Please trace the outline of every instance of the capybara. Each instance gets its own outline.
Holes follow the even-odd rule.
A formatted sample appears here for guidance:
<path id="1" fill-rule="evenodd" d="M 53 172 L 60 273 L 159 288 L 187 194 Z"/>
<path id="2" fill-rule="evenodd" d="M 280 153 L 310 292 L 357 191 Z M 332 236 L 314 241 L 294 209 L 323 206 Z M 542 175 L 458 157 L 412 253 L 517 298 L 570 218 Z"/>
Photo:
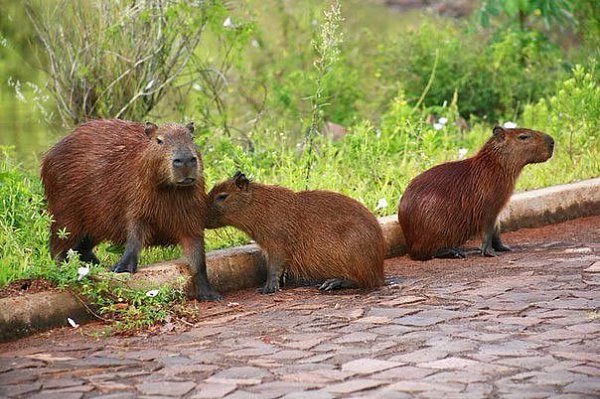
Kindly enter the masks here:
<path id="1" fill-rule="evenodd" d="M 542 132 L 521 128 L 511 129 L 495 126 L 491 137 L 475 156 L 464 160 L 445 163 L 434 167 L 419 175 L 410 182 L 403 195 L 399 207 L 399 219 L 406 241 L 410 257 L 416 260 L 426 260 L 435 257 L 450 257 L 465 258 L 465 253 L 459 247 L 472 237 L 479 234 L 483 236 L 482 254 L 486 256 L 496 256 L 496 251 L 506 251 L 511 250 L 500 240 L 500 230 L 497 220 L 498 215 L 513 193 L 516 181 L 523 167 L 528 164 L 545 162 L 553 155 L 554 141 L 552 137 Z"/>
<path id="2" fill-rule="evenodd" d="M 279 280 L 283 273 L 296 279 L 323 282 L 320 289 L 325 290 L 358 287 L 370 288 L 379 286 L 384 283 L 383 267 L 385 244 L 382 231 L 376 219 L 370 211 L 357 201 L 340 194 L 322 190 L 295 192 L 283 187 L 252 182 L 239 171 L 234 177 L 215 186 L 209 193 L 209 210 L 206 228 L 233 226 L 249 235 L 265 251 L 267 260 L 267 279 L 261 293 L 272 293 L 279 290 Z"/>
<path id="3" fill-rule="evenodd" d="M 171 123 L 158 126 L 149 122 L 145 124 L 120 120 L 94 120 L 81 125 L 57 143 L 43 158 L 41 172 L 49 210 L 53 217 L 50 242 L 51 255 L 61 262 L 70 249 L 76 250 L 83 261 L 99 263 L 92 249 L 101 241 L 110 241 L 118 245 L 125 245 L 125 252 L 112 270 L 116 272 L 136 272 L 140 250 L 145 246 L 182 244 L 195 280 L 196 298 L 216 300 L 222 297 L 209 285 L 206 269 L 203 232 L 207 213 L 207 200 L 204 183 L 202 161 L 193 141 L 193 122 L 185 126 Z"/>

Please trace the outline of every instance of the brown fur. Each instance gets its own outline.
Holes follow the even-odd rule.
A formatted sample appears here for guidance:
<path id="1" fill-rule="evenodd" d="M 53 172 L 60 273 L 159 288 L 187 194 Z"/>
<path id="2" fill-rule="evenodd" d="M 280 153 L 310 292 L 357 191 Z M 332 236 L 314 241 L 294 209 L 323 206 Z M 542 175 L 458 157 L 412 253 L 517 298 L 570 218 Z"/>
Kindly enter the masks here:
<path id="1" fill-rule="evenodd" d="M 127 244 L 126 252 L 115 267 L 119 271 L 136 272 L 139 250 L 144 246 L 182 244 L 194 273 L 202 280 L 205 271 L 203 230 L 206 218 L 207 206 L 201 159 L 192 140 L 193 125 L 166 124 L 161 126 L 118 120 L 95 120 L 81 125 L 55 145 L 43 158 L 41 173 L 49 209 L 53 217 L 50 243 L 52 256 L 62 260 L 70 248 L 79 251 L 83 261 L 97 261 L 92 251 L 93 247 L 104 240 L 120 245 Z M 205 291 L 198 296 L 215 296 L 209 286 L 197 287 Z M 179 157 L 187 162 L 178 168 L 174 166 Z M 59 238 L 59 230 L 68 231 L 68 238 Z"/>
<path id="2" fill-rule="evenodd" d="M 496 127 L 493 135 L 476 155 L 465 160 L 441 164 L 426 171 L 412 180 L 406 189 L 399 205 L 399 220 L 407 243 L 409 255 L 414 259 L 421 260 L 430 259 L 442 251 L 458 247 L 477 234 L 484 234 L 484 244 L 482 248 L 484 255 L 495 256 L 494 250 L 510 250 L 500 242 L 498 226 L 496 224 L 497 217 L 512 195 L 517 178 L 526 164 L 544 162 L 552 156 L 554 141 L 550 136 L 544 133 L 527 129 L 507 129 Z"/>
<path id="3" fill-rule="evenodd" d="M 356 285 L 369 288 L 379 286 L 383 283 L 383 263 L 385 252 L 385 243 L 381 229 L 375 217 L 360 203 L 343 195 L 326 191 L 305 191 L 297 193 L 283 187 L 250 182 L 239 173 L 235 178 L 216 185 L 209 193 L 209 213 L 207 228 L 214 228 L 229 225 L 240 229 L 252 237 L 267 254 L 269 270 L 275 269 L 271 283 L 277 286 L 268 288 L 269 278 L 263 292 L 272 292 L 278 289 L 278 280 L 283 267 L 291 275 L 299 279 L 321 281 L 328 279 L 338 279 L 356 283 L 345 287 Z"/>

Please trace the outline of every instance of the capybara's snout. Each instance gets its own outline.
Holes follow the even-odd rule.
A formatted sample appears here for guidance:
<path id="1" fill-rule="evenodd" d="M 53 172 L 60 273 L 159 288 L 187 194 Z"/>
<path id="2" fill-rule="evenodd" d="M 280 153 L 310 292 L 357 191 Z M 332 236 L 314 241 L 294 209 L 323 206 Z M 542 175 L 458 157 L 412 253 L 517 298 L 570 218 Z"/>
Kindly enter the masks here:
<path id="1" fill-rule="evenodd" d="M 180 186 L 189 186 L 195 184 L 199 174 L 198 159 L 197 155 L 192 152 L 179 152 L 173 154 L 171 165 L 174 183 Z"/>

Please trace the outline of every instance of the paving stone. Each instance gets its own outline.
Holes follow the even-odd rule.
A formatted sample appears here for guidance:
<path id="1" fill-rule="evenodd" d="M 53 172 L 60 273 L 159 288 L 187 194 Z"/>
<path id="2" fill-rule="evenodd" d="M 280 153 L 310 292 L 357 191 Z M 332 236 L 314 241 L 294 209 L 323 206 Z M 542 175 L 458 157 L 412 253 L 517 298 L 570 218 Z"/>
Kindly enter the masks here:
<path id="1" fill-rule="evenodd" d="M 204 383 L 197 385 L 197 390 L 192 396 L 193 399 L 206 399 L 221 398 L 234 391 L 237 386 L 233 384 Z"/>
<path id="2" fill-rule="evenodd" d="M 513 357 L 503 358 L 496 361 L 496 363 L 508 366 L 529 369 L 537 369 L 549 366 L 556 363 L 558 361 L 548 354 L 544 356 L 533 356 Z"/>
<path id="3" fill-rule="evenodd" d="M 283 350 L 269 356 L 269 358 L 277 360 L 293 360 L 305 358 L 309 357 L 312 354 L 309 352 L 298 350 Z"/>
<path id="4" fill-rule="evenodd" d="M 0 395 L 8 397 L 20 397 L 26 394 L 30 394 L 30 393 L 38 391 L 42 388 L 42 384 L 38 382 L 32 382 L 34 383 L 29 383 L 16 385 L 12 385 L 0 386 Z"/>
<path id="5" fill-rule="evenodd" d="M 289 393 L 304 390 L 320 388 L 323 384 L 311 383 L 288 382 L 284 381 L 275 381 L 271 382 L 262 384 L 253 387 L 247 388 L 248 391 L 261 394 L 264 397 L 268 396 L 273 397 L 280 397 Z"/>
<path id="6" fill-rule="evenodd" d="M 438 392 L 461 392 L 465 389 L 465 385 L 460 383 L 449 383 L 441 384 L 428 382 L 418 381 L 412 381 L 409 380 L 397 382 L 387 387 L 388 389 L 403 392 L 422 392 L 427 391 Z M 432 397 L 429 395 L 423 395 L 423 397 Z"/>
<path id="7" fill-rule="evenodd" d="M 357 378 L 349 381 L 343 382 L 337 384 L 329 385 L 324 388 L 325 390 L 333 393 L 344 394 L 348 394 L 374 388 L 380 386 L 384 384 L 384 382 L 380 380 L 366 379 L 361 379 Z"/>
<path id="8" fill-rule="evenodd" d="M 264 346 L 266 347 L 261 347 L 247 348 L 236 350 L 226 353 L 225 356 L 232 357 L 253 357 L 272 354 L 278 351 L 278 349 L 272 346 Z"/>
<path id="9" fill-rule="evenodd" d="M 43 387 L 45 389 L 53 389 L 70 387 L 84 385 L 85 381 L 81 379 L 69 378 L 55 378 L 51 379 L 42 381 Z"/>
<path id="10" fill-rule="evenodd" d="M 600 380 L 596 378 L 596 379 L 589 378 L 584 380 L 577 380 L 563 387 L 563 392 L 570 393 L 579 393 L 600 395 Z"/>
<path id="11" fill-rule="evenodd" d="M 282 399 L 331 399 L 335 397 L 332 394 L 324 390 L 312 390 L 310 391 L 304 391 L 292 392 L 285 395 Z"/>
<path id="12" fill-rule="evenodd" d="M 391 381 L 406 380 L 420 380 L 423 378 L 436 372 L 435 370 L 416 367 L 410 366 L 403 366 L 394 368 L 371 375 L 369 378 L 385 380 Z"/>
<path id="13" fill-rule="evenodd" d="M 237 384 L 240 385 L 254 385 L 260 383 L 263 378 L 271 376 L 271 372 L 260 368 L 248 366 L 242 367 L 233 367 L 222 371 L 212 376 L 205 380 L 206 382 L 211 383 Z"/>
<path id="14" fill-rule="evenodd" d="M 581 365 L 569 368 L 570 371 L 597 377 L 600 377 L 600 365 L 595 367 L 591 365 Z"/>
<path id="15" fill-rule="evenodd" d="M 81 392 L 73 392 L 69 393 L 61 392 L 55 392 L 43 391 L 27 397 L 33 399 L 80 399 L 85 395 Z"/>
<path id="16" fill-rule="evenodd" d="M 396 367 L 401 365 L 401 363 L 375 359 L 367 358 L 361 358 L 343 364 L 341 368 L 343 372 L 353 372 L 357 374 L 370 374 L 381 371 Z"/>
<path id="17" fill-rule="evenodd" d="M 377 337 L 377 335 L 372 333 L 366 332 L 355 332 L 357 333 L 352 333 L 341 337 L 334 340 L 333 342 L 341 344 L 355 343 L 362 342 L 367 342 L 375 340 Z"/>
<path id="18" fill-rule="evenodd" d="M 590 266 L 583 270 L 586 272 L 595 273 L 600 273 L 600 261 L 596 262 L 595 262 Z"/>
<path id="19" fill-rule="evenodd" d="M 194 389 L 196 385 L 194 382 L 189 381 L 185 382 L 165 381 L 161 381 L 157 382 L 144 382 L 140 384 L 136 385 L 136 387 L 140 393 L 148 395 L 178 396 L 182 396 L 186 394 Z"/>
<path id="20" fill-rule="evenodd" d="M 431 347 L 417 350 L 405 354 L 397 355 L 390 357 L 389 360 L 394 361 L 398 361 L 408 363 L 420 363 L 444 358 L 448 356 L 448 352 L 441 348 Z"/>

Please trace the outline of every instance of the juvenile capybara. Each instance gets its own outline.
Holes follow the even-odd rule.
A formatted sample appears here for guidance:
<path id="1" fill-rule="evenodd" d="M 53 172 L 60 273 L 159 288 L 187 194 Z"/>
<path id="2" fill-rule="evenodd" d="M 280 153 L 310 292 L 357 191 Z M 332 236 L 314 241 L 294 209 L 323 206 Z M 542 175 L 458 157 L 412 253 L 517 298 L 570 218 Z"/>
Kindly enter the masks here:
<path id="1" fill-rule="evenodd" d="M 465 258 L 465 253 L 459 247 L 472 237 L 479 234 L 483 236 L 482 254 L 486 256 L 496 256 L 496 251 L 507 251 L 511 249 L 502 243 L 497 217 L 513 193 L 516 181 L 523 167 L 528 164 L 545 162 L 553 155 L 554 141 L 552 137 L 542 132 L 521 128 L 510 129 L 497 126 L 493 129 L 493 135 L 475 156 L 464 160 L 445 163 L 434 167 L 419 175 L 410 182 L 403 195 L 399 207 L 399 219 L 406 241 L 410 257 L 417 260 L 426 260 L 435 257 L 452 257 Z"/>
<path id="2" fill-rule="evenodd" d="M 41 172 L 49 210 L 53 217 L 50 242 L 51 255 L 61 262 L 70 249 L 76 250 L 83 261 L 99 263 L 92 249 L 101 241 L 110 241 L 118 245 L 125 245 L 125 252 L 111 270 L 118 272 L 136 272 L 140 250 L 145 246 L 182 244 L 195 280 L 196 298 L 213 300 L 222 298 L 209 284 L 206 269 L 203 232 L 207 213 L 207 203 L 201 157 L 193 141 L 194 124 L 185 126 L 171 123 L 158 126 L 149 122 L 145 124 L 120 120 L 96 120 L 82 124 L 56 144 L 43 158 Z"/>
<path id="3" fill-rule="evenodd" d="M 329 290 L 340 288 L 362 287 L 369 288 L 380 286 L 384 282 L 383 267 L 385 244 L 381 228 L 372 213 L 359 202 L 340 194 L 322 190 L 296 192 L 280 186 L 259 184 L 251 181 L 243 174 L 238 172 L 233 178 L 217 185 L 208 193 L 209 203 L 207 228 L 234 226 L 249 235 L 265 251 L 267 260 L 267 279 L 261 293 L 272 293 L 279 290 L 279 281 L 283 272 L 295 279 L 323 282 L 320 289 Z"/>

